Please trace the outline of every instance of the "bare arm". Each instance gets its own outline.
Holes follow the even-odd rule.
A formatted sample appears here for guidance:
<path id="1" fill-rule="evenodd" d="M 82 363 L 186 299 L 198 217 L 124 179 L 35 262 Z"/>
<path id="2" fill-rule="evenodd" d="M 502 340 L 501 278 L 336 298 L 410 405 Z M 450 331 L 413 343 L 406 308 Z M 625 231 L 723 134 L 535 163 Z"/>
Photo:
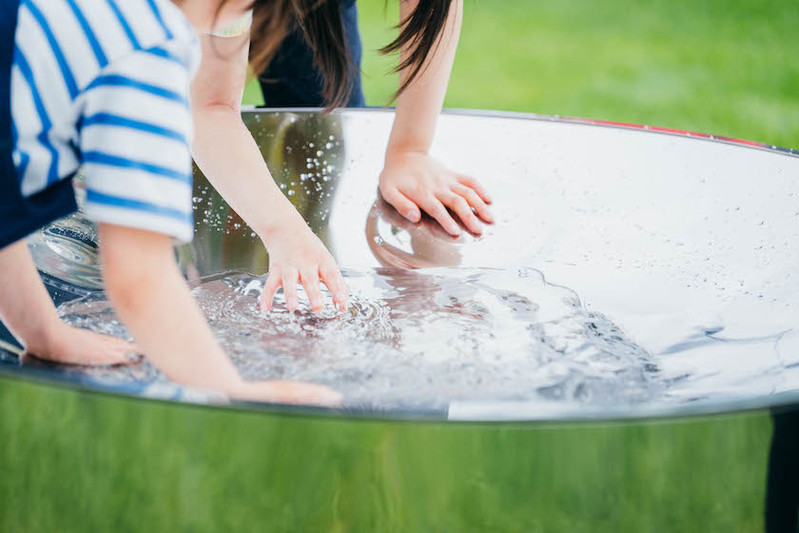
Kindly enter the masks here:
<path id="1" fill-rule="evenodd" d="M 127 362 L 126 353 L 134 353 L 136 348 L 125 341 L 69 327 L 60 320 L 52 301 L 39 276 L 24 239 L 0 250 L 0 270 L 3 274 L 0 278 L 0 318 L 28 353 L 41 358 L 69 364 L 119 364 Z"/>
<path id="2" fill-rule="evenodd" d="M 194 158 L 206 176 L 232 207 L 261 238 L 270 254 L 270 274 L 265 287 L 262 303 L 269 310 L 275 292 L 282 284 L 290 310 L 297 307 L 297 280 L 302 281 L 314 310 L 321 309 L 320 279 L 328 286 L 339 309 L 346 309 L 347 289 L 334 260 L 276 185 L 253 138 L 241 120 L 240 105 L 247 74 L 248 37 L 219 38 L 206 35 L 201 37 L 203 48 L 202 64 L 192 86 L 192 96 L 195 125 Z"/>
<path id="3" fill-rule="evenodd" d="M 287 218 L 299 216 L 276 186 L 255 142 L 242 120 L 240 106 L 247 74 L 248 37 L 222 38 L 205 35 L 201 37 L 203 58 L 200 69 L 192 85 L 192 98 L 195 127 L 195 137 L 192 149 L 194 159 L 215 187 L 242 218 L 246 220 L 255 232 L 267 241 L 276 234 Z"/>
<path id="4" fill-rule="evenodd" d="M 147 231 L 108 224 L 100 224 L 101 257 L 107 293 L 117 313 L 146 355 L 165 375 L 174 381 L 188 386 L 219 391 L 237 398 L 332 405 L 339 403 L 340 395 L 327 388 L 309 384 L 278 382 L 245 382 L 217 343 L 198 306 L 192 297 L 175 261 L 171 237 Z"/>
<path id="5" fill-rule="evenodd" d="M 452 172 L 430 158 L 429 154 L 451 73 L 462 25 L 463 0 L 453 0 L 445 27 L 438 42 L 427 59 L 421 73 L 398 99 L 395 119 L 386 153 L 386 162 L 380 181 L 380 190 L 385 199 L 404 216 L 413 222 L 420 221 L 420 208 L 432 216 L 452 235 L 461 234 L 458 226 L 447 212 L 447 207 L 456 213 L 470 231 L 480 233 L 483 227 L 474 213 L 487 222 L 492 222 L 493 218 L 486 204 L 490 202 L 490 198 L 482 186 L 472 178 Z M 400 0 L 400 18 L 404 21 L 418 4 L 418 0 Z M 409 73 L 402 71 L 401 84 Z M 406 57 L 408 50 L 401 50 L 401 58 Z"/>
<path id="6" fill-rule="evenodd" d="M 396 109 L 396 115 L 388 147 L 389 151 L 403 150 L 408 151 L 427 152 L 432 144 L 438 117 L 441 111 L 445 97 L 459 41 L 462 23 L 463 9 L 463 0 L 453 0 L 445 27 L 437 44 L 433 49 L 418 77 L 398 99 Z M 400 0 L 400 19 L 405 20 L 417 6 L 419 0 Z M 400 75 L 401 85 L 407 78 L 409 73 L 403 70 Z M 407 50 L 402 50 L 400 60 L 406 58 Z"/>
<path id="7" fill-rule="evenodd" d="M 218 345 L 190 293 L 174 259 L 172 240 L 169 236 L 141 230 L 100 223 L 99 228 L 102 265 L 107 294 L 117 313 L 143 351 L 168 378 L 189 386 L 216 390 L 229 394 L 234 393 L 241 382 L 236 370 Z"/>

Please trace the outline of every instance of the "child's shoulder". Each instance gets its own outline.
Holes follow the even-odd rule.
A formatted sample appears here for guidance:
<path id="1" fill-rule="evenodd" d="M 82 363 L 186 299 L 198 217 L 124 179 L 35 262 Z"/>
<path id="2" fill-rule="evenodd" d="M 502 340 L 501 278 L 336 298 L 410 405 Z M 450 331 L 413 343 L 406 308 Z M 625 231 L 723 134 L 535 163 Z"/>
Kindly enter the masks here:
<path id="1" fill-rule="evenodd" d="M 68 0 L 56 2 L 49 0 L 25 0 L 20 3 L 20 25 L 28 21 L 35 29 L 30 32 L 17 31 L 17 39 L 34 38 L 43 33 L 52 46 L 56 45 L 60 48 L 88 48 L 99 58 L 103 58 L 105 62 L 111 62 L 138 50 L 146 50 L 167 46 L 174 51 L 184 50 L 188 53 L 197 46 L 197 39 L 188 21 L 178 7 L 170 0 Z"/>

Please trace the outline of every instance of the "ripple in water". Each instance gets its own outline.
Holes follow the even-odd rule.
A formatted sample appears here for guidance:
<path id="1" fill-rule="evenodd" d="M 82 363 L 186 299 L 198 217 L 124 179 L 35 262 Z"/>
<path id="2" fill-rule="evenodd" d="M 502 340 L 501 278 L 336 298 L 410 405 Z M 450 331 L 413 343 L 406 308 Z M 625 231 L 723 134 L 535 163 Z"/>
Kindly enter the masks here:
<path id="1" fill-rule="evenodd" d="M 344 393 L 347 404 L 384 408 L 439 407 L 453 400 L 552 400 L 600 403 L 646 402 L 661 394 L 662 388 L 653 359 L 602 314 L 587 311 L 573 291 L 547 283 L 537 270 L 460 269 L 442 268 L 423 272 L 382 270 L 344 273 L 352 293 L 349 312 L 336 313 L 328 293 L 324 313 L 314 314 L 306 306 L 293 313 L 287 311 L 280 293 L 272 312 L 264 315 L 258 305 L 264 278 L 235 273 L 209 280 L 192 290 L 222 346 L 246 378 L 302 380 L 327 384 Z M 105 300 L 92 297 L 63 305 L 59 310 L 67 323 L 118 336 L 128 336 Z M 88 372 L 98 377 L 146 380 L 160 379 L 157 371 L 145 362 L 131 367 L 118 369 L 93 369 Z"/>

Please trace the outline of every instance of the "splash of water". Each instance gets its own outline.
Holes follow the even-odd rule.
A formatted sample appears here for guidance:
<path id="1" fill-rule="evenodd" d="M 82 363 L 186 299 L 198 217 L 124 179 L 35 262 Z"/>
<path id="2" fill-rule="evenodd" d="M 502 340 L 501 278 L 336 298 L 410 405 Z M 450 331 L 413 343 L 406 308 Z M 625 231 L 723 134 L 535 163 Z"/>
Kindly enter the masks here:
<path id="1" fill-rule="evenodd" d="M 317 315 L 304 306 L 294 313 L 287 311 L 282 294 L 278 294 L 273 311 L 265 315 L 258 305 L 264 279 L 238 273 L 207 280 L 192 290 L 221 345 L 247 379 L 284 379 L 310 381 L 329 385 L 344 393 L 347 404 L 384 408 L 435 407 L 456 400 L 551 400 L 615 404 L 648 401 L 660 395 L 662 387 L 654 360 L 602 314 L 587 311 L 573 291 L 547 283 L 542 274 L 534 269 L 460 269 L 444 268 L 425 271 L 380 270 L 344 272 L 352 295 L 348 312 L 337 313 L 327 292 L 324 311 Z M 64 319 L 70 324 L 117 336 L 128 336 L 105 299 L 94 297 L 66 304 L 59 309 Z M 146 362 L 133 367 L 90 371 L 108 377 L 109 372 L 122 379 L 159 380 L 159 374 Z"/>

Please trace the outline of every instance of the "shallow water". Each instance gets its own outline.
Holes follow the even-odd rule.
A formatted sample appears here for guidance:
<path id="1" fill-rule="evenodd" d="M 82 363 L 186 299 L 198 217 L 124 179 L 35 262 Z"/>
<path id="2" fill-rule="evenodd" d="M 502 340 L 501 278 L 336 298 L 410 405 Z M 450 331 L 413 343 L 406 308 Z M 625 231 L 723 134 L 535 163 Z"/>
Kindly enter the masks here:
<path id="1" fill-rule="evenodd" d="M 536 120 L 442 116 L 435 150 L 438 156 L 490 184 L 498 220 L 479 237 L 468 235 L 453 240 L 428 220 L 412 225 L 375 199 L 374 185 L 392 123 L 391 113 L 297 114 L 244 113 L 281 187 L 339 263 L 357 269 L 345 272 L 354 296 L 350 314 L 287 313 L 279 301 L 274 313 L 263 316 L 256 306 L 262 279 L 238 274 L 208 279 L 194 291 L 229 354 L 247 377 L 301 379 L 327 383 L 343 391 L 351 405 L 435 406 L 454 401 L 520 400 L 535 405 L 585 414 L 587 406 L 648 406 L 710 401 L 746 400 L 799 390 L 799 257 L 797 159 L 765 151 L 688 138 Z M 193 191 L 197 232 L 191 245 L 178 248 L 179 263 L 190 280 L 233 270 L 266 273 L 269 259 L 262 242 L 198 173 Z M 78 217 L 58 222 L 29 241 L 38 266 L 55 280 L 89 289 L 101 287 L 93 229 Z M 69 321 L 125 336 L 104 302 L 83 301 L 62 308 Z M 91 369 L 89 376 L 148 382 L 162 378 L 145 363 L 126 369 Z M 371 270 L 379 265 L 424 271 Z"/>
<path id="2" fill-rule="evenodd" d="M 303 380 L 327 384 L 344 393 L 347 404 L 384 408 L 436 407 L 458 400 L 482 401 L 531 400 L 624 404 L 652 401 L 663 396 L 665 386 L 653 357 L 631 340 L 604 315 L 586 310 L 572 290 L 547 283 L 539 271 L 532 269 L 481 269 L 441 268 L 424 272 L 380 269 L 344 272 L 351 291 L 350 309 L 344 313 L 336 312 L 327 293 L 324 312 L 315 315 L 304 305 L 293 314 L 287 311 L 280 293 L 273 311 L 265 315 L 258 305 L 264 278 L 236 273 L 206 281 L 192 290 L 221 344 L 246 378 Z M 95 297 L 62 305 L 59 311 L 68 323 L 117 336 L 128 336 L 104 299 Z M 129 368 L 89 370 L 90 375 L 106 378 L 156 380 L 160 377 L 151 365 L 142 362 Z"/>

